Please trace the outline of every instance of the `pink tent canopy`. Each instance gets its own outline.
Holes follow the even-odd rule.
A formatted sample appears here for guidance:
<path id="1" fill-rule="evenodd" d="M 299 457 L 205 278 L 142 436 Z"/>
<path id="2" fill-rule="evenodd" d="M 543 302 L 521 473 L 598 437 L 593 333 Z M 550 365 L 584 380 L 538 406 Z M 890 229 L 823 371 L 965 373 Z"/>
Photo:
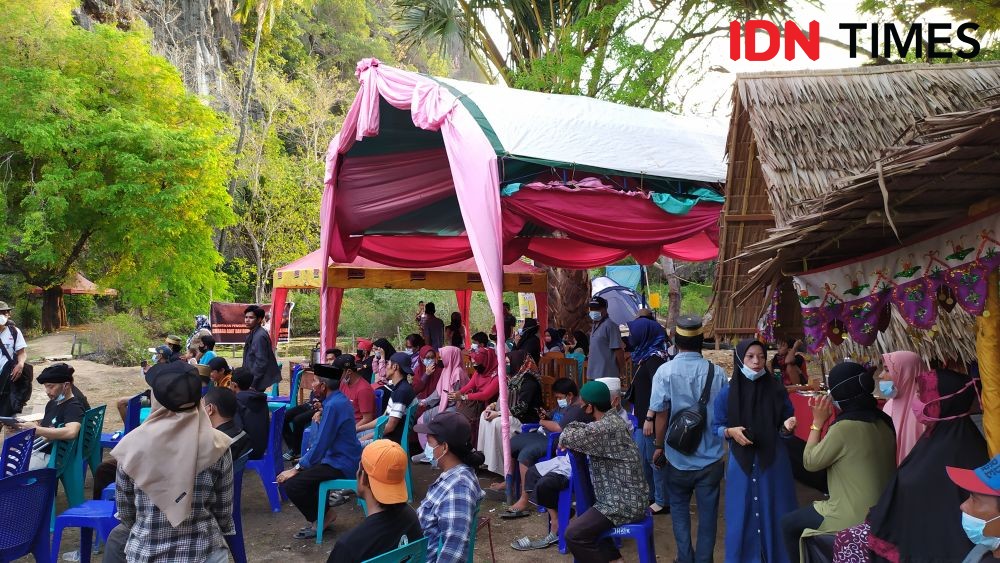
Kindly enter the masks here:
<path id="1" fill-rule="evenodd" d="M 649 264 L 663 254 L 689 260 L 706 260 L 717 256 L 719 200 L 687 201 L 680 211 L 664 211 L 663 198 L 688 196 L 691 183 L 721 182 L 722 142 L 706 138 L 704 128 L 661 114 L 575 96 L 558 96 L 438 79 L 381 65 L 376 59 L 365 59 L 356 67 L 360 88 L 339 132 L 329 145 L 321 219 L 321 253 L 337 262 L 350 262 L 360 257 L 397 267 L 425 267 L 446 265 L 473 257 L 497 323 L 497 334 L 502 334 L 503 265 L 525 255 L 552 267 L 583 268 L 608 264 L 629 255 Z M 321 302 L 323 343 L 331 345 L 339 291 L 324 282 Z M 500 371 L 500 399 L 506 474 L 510 476 L 508 397 L 505 372 Z M 698 170 L 700 163 L 713 163 L 713 170 Z M 504 365 L 504 349 L 500 348 L 500 365 Z"/>

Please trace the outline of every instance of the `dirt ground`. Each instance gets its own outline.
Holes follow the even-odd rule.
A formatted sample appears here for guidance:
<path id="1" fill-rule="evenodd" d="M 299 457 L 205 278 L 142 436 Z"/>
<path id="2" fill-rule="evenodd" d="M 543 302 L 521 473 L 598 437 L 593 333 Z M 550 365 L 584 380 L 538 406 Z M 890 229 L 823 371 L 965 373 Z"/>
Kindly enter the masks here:
<path id="1" fill-rule="evenodd" d="M 337 535 L 359 523 L 363 517 L 362 511 L 353 503 L 337 508 L 338 518 L 333 533 L 327 535 L 323 545 L 318 546 L 312 541 L 294 540 L 292 536 L 305 522 L 294 506 L 285 501 L 279 513 L 270 512 L 261 481 L 255 473 L 248 473 L 244 482 L 242 514 L 246 547 L 249 561 L 315 562 L 326 559 L 336 540 Z M 113 406 L 116 398 L 134 394 L 146 388 L 138 367 L 118 368 L 81 360 L 69 361 L 76 368 L 76 385 L 84 391 L 92 405 L 108 404 L 104 428 L 107 433 L 121 427 L 121 419 Z M 525 563 L 549 561 L 560 556 L 556 548 L 530 552 L 518 552 L 509 547 L 512 540 L 527 535 L 534 538 L 546 533 L 547 517 L 540 514 L 512 521 L 501 520 L 498 516 L 504 509 L 504 504 L 486 498 L 481 509 L 481 516 L 490 516 L 493 545 L 497 561 Z M 49 363 L 37 359 L 69 354 L 74 333 L 67 331 L 30 341 L 28 359 L 36 365 L 36 374 Z M 655 517 L 655 538 L 657 558 L 663 562 L 673 562 L 675 551 L 670 515 Z M 425 464 L 413 467 L 414 494 L 417 499 L 423 498 L 427 488 L 438 472 Z M 485 528 L 480 532 L 476 548 L 476 561 L 490 561 L 489 534 Z M 721 504 L 715 556 L 717 560 L 723 560 L 724 523 Z M 732 352 L 705 352 L 708 357 L 730 370 L 732 366 Z M 43 389 L 37 383 L 30 402 L 35 412 L 41 412 L 46 401 Z M 62 552 L 77 549 L 79 537 L 77 531 L 67 531 L 62 541 Z M 634 543 L 625 541 L 623 552 L 627 561 L 637 560 Z M 499 476 L 484 471 L 480 474 L 482 487 L 500 480 Z M 801 486 L 798 492 L 802 503 L 817 497 Z M 66 509 L 64 492 L 59 487 L 58 511 Z M 226 352 L 220 352 L 232 363 L 239 364 L 241 360 Z M 87 492 L 91 492 L 91 477 L 88 471 Z M 692 515 L 693 526 L 697 518 Z"/>

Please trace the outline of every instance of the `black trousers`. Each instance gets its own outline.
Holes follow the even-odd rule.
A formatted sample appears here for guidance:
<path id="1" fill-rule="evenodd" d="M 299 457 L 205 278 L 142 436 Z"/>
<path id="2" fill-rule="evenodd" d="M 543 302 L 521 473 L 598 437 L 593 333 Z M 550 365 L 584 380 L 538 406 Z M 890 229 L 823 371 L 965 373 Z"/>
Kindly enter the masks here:
<path id="1" fill-rule="evenodd" d="M 570 521 L 565 534 L 567 547 L 577 561 L 585 563 L 606 563 L 622 558 L 612 539 L 608 538 L 597 540 L 600 535 L 613 527 L 613 523 L 593 507 Z"/>
<path id="2" fill-rule="evenodd" d="M 549 473 L 544 476 L 540 475 L 536 467 L 532 466 L 527 472 L 525 478 L 525 488 L 534 499 L 535 503 L 547 509 L 558 510 L 559 495 L 561 491 L 569 486 L 569 479 L 562 475 L 552 472 Z"/>
<path id="3" fill-rule="evenodd" d="M 286 415 L 283 424 L 282 435 L 285 442 L 292 452 L 297 454 L 303 452 L 301 447 L 304 430 L 308 427 L 315 412 L 311 404 L 305 403 L 294 407 L 286 411 Z"/>
<path id="4" fill-rule="evenodd" d="M 800 539 L 804 530 L 809 529 L 815 529 L 822 525 L 824 517 L 817 512 L 811 504 L 784 515 L 780 523 L 783 537 L 785 542 L 790 561 L 795 562 L 800 561 Z"/>
<path id="5" fill-rule="evenodd" d="M 316 522 L 318 514 L 318 498 L 319 486 L 321 482 L 334 479 L 342 479 L 346 477 L 342 471 L 325 464 L 320 464 L 300 471 L 297 475 L 285 482 L 284 486 L 289 499 L 299 510 L 308 522 Z"/>

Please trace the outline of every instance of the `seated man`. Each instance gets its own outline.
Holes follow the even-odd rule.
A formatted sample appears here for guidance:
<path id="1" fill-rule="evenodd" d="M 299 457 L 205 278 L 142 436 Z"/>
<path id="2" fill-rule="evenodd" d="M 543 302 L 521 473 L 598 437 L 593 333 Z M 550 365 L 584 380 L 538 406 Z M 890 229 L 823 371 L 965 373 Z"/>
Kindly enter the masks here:
<path id="1" fill-rule="evenodd" d="M 409 355 L 404 352 L 397 352 L 390 357 L 386 367 L 386 376 L 389 381 L 386 385 L 391 391 L 390 397 L 385 413 L 389 417 L 386 423 L 383 437 L 401 444 L 407 437 L 403 435 L 407 410 L 416 397 L 415 391 L 407 380 L 407 375 L 412 375 L 411 360 Z M 358 432 L 371 430 L 375 427 L 376 421 L 372 421 L 357 427 Z M 367 440 L 372 438 L 368 435 Z"/>
<path id="2" fill-rule="evenodd" d="M 232 390 L 231 380 L 232 378 L 232 371 L 226 359 L 221 357 L 214 357 L 208 364 L 210 371 L 210 378 L 214 386 Z"/>
<path id="3" fill-rule="evenodd" d="M 646 514 L 649 492 L 641 466 L 641 458 L 628 424 L 618 416 L 608 414 L 612 407 L 610 392 L 606 384 L 598 381 L 590 381 L 581 388 L 581 397 L 584 402 L 584 411 L 594 417 L 595 422 L 587 424 L 576 422 L 569 424 L 560 435 L 560 447 L 589 456 L 591 478 L 594 491 L 594 505 L 571 521 L 566 531 L 567 548 L 578 561 L 619 561 L 623 557 L 610 539 L 597 540 L 603 533 L 614 527 L 641 520 Z"/>
<path id="4" fill-rule="evenodd" d="M 597 380 L 607 384 L 610 392 L 612 408 L 609 412 L 615 414 L 624 420 L 634 432 L 635 429 L 628 412 L 621 406 L 621 380 L 617 377 L 598 378 Z"/>
<path id="5" fill-rule="evenodd" d="M 357 476 L 357 494 L 366 502 L 367 516 L 361 524 L 339 538 L 328 559 L 327 563 L 360 563 L 393 550 L 402 543 L 409 543 L 417 540 L 423 536 L 416 511 L 407 504 L 408 496 L 405 478 L 408 465 L 407 457 L 401 446 L 389 440 L 381 439 L 373 442 L 363 449 Z"/>
<path id="6" fill-rule="evenodd" d="M 82 404 L 73 394 L 73 369 L 65 363 L 58 363 L 44 369 L 36 380 L 44 386 L 46 395 L 51 399 L 46 403 L 43 419 L 37 424 L 31 421 L 17 424 L 18 429 L 35 428 L 36 441 L 29 465 L 30 470 L 47 467 L 52 449 L 51 441 L 70 441 L 76 439 L 81 429 L 81 424 L 85 410 Z"/>
<path id="7" fill-rule="evenodd" d="M 251 459 L 261 459 L 265 453 L 268 445 L 269 435 L 270 414 L 266 394 L 252 389 L 253 374 L 241 367 L 234 370 L 232 378 L 232 382 L 238 390 L 236 396 L 239 405 L 236 415 L 236 421 L 249 436 L 252 447 Z"/>
<path id="8" fill-rule="evenodd" d="M 210 362 L 217 357 L 216 353 L 213 351 L 216 344 L 215 338 L 210 334 L 201 337 L 201 345 L 198 350 L 198 364 L 210 365 Z"/>
<path id="9" fill-rule="evenodd" d="M 357 438 L 353 416 L 353 409 L 345 396 L 339 391 L 342 374 L 341 370 L 331 365 L 315 365 L 314 369 L 317 380 L 326 388 L 326 397 L 323 403 L 316 439 L 294 467 L 279 474 L 276 481 L 284 484 L 288 497 L 307 520 L 307 524 L 293 536 L 297 539 L 315 538 L 318 513 L 317 499 L 320 483 L 327 480 L 348 478 L 357 473 L 362 448 Z M 327 530 L 336 518 L 336 513 L 332 510 L 326 512 L 326 521 L 320 524 Z"/>
<path id="10" fill-rule="evenodd" d="M 951 467 L 946 468 L 948 475 L 957 486 L 967 491 L 970 495 L 960 506 L 962 513 L 962 524 L 968 538 L 974 546 L 962 563 L 1000 562 L 1000 456 L 996 456 L 985 465 L 974 470 Z"/>
<path id="11" fill-rule="evenodd" d="M 592 422 L 592 418 L 584 413 L 580 399 L 577 384 L 568 378 L 561 378 L 552 383 L 552 392 L 558 406 L 541 418 L 539 425 L 539 431 L 533 432 L 517 433 L 511 437 L 511 454 L 518 462 L 523 484 L 520 497 L 500 518 L 509 519 L 531 515 L 527 475 L 539 459 L 555 452 L 548 452 L 548 433 L 559 432 L 568 424 L 575 421 Z"/>
<path id="12" fill-rule="evenodd" d="M 361 378 L 358 374 L 354 355 L 341 355 L 332 363 L 343 370 L 340 391 L 351 401 L 354 411 L 354 419 L 358 429 L 375 419 L 375 398 L 374 391 L 369 383 Z"/>
<path id="13" fill-rule="evenodd" d="M 289 449 L 283 456 L 286 461 L 296 460 L 302 452 L 302 442 L 304 430 L 310 425 L 314 415 L 320 408 L 326 394 L 326 387 L 313 377 L 310 395 L 308 401 L 286 410 L 285 418 L 283 423 L 282 436 Z M 325 354 L 324 363 L 328 365 L 332 364 L 335 360 L 333 349 L 328 349 Z M 306 368 L 307 372 L 312 373 L 312 368 Z M 300 380 L 305 378 L 306 373 L 304 371 Z"/>
<path id="14" fill-rule="evenodd" d="M 235 394 L 229 389 L 217 387 L 213 387 L 206 392 L 202 399 L 202 404 L 211 421 L 213 428 L 222 432 L 233 439 L 230 449 L 234 463 L 252 448 L 248 435 L 234 419 L 238 408 L 238 402 Z"/>

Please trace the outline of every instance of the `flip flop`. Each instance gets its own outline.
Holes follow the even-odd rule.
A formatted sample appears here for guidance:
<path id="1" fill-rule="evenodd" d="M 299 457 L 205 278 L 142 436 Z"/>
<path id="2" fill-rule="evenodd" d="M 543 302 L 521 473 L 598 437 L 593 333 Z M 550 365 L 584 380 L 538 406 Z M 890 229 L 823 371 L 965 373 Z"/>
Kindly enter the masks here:
<path id="1" fill-rule="evenodd" d="M 557 535 L 550 532 L 548 535 L 535 541 L 531 542 L 531 549 L 544 549 L 550 546 L 558 543 L 559 539 Z"/>
<path id="2" fill-rule="evenodd" d="M 526 536 L 513 541 L 510 545 L 512 549 L 519 551 L 528 551 L 533 549 L 531 540 Z"/>
<path id="3" fill-rule="evenodd" d="M 525 510 L 512 511 L 508 509 L 508 510 L 501 514 L 499 518 L 507 520 L 517 519 L 529 516 L 533 514 L 533 511 L 525 509 Z"/>

